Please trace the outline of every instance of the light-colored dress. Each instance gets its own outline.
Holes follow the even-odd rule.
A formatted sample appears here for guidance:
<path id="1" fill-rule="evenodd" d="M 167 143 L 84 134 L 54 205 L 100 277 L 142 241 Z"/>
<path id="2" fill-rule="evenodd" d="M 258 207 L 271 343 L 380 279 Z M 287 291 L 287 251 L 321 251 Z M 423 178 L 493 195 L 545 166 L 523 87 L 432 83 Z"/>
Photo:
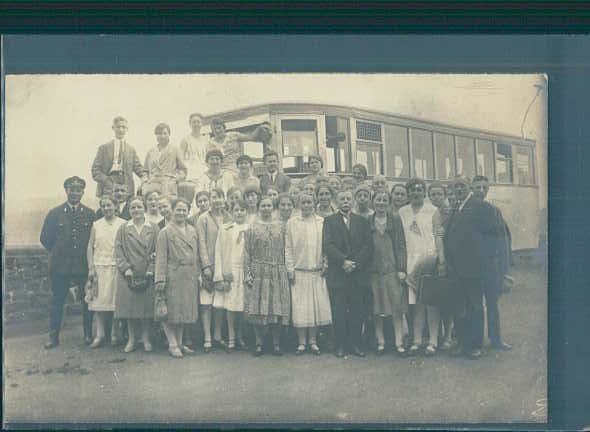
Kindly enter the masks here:
<path id="1" fill-rule="evenodd" d="M 204 172 L 197 178 L 193 180 L 195 185 L 195 190 L 200 191 L 204 190 L 210 193 L 213 188 L 218 188 L 223 190 L 224 194 L 227 194 L 228 189 L 234 185 L 234 178 L 233 173 L 225 169 L 222 169 L 217 176 L 213 176 L 208 170 Z"/>
<path id="2" fill-rule="evenodd" d="M 98 291 L 96 296 L 88 305 L 89 310 L 93 311 L 110 312 L 115 311 L 115 301 L 117 289 L 117 284 L 118 272 L 115 254 L 115 241 L 119 227 L 127 222 L 123 219 L 116 217 L 109 223 L 104 217 L 94 223 L 93 227 L 95 232 L 93 255 L 98 283 Z"/>
<path id="3" fill-rule="evenodd" d="M 154 306 L 154 287 L 152 282 L 144 291 L 136 291 L 129 288 L 129 279 L 123 275 L 130 268 L 134 274 L 143 276 L 148 272 L 155 273 L 155 250 L 159 227 L 146 221 L 139 231 L 131 220 L 120 227 L 117 234 L 115 249 L 117 265 L 119 270 L 118 277 L 115 310 L 115 318 L 122 319 L 148 319 L 153 318 Z"/>
<path id="4" fill-rule="evenodd" d="M 407 274 L 411 274 L 417 262 L 421 260 L 423 257 L 436 255 L 436 251 L 433 231 L 432 218 L 437 209 L 429 203 L 425 202 L 421 209 L 415 214 L 410 203 L 401 208 L 398 213 L 401 218 L 404 230 L 406 244 L 407 258 Z M 409 304 L 416 304 L 416 287 L 410 284 L 408 296 Z"/>
<path id="5" fill-rule="evenodd" d="M 206 134 L 202 134 L 198 137 L 193 136 L 192 134 L 187 134 L 181 141 L 179 145 L 182 158 L 187 170 L 187 181 L 193 181 L 201 176 L 202 173 L 207 170 L 207 166 L 205 162 L 205 158 L 208 142 L 208 138 Z"/>
<path id="6" fill-rule="evenodd" d="M 231 215 L 223 209 L 220 220 L 213 217 L 209 210 L 198 218 L 196 226 L 196 230 L 198 235 L 199 249 L 201 264 L 203 269 L 209 267 L 214 275 L 215 271 L 215 250 L 219 228 L 232 221 Z M 211 283 L 211 293 L 205 287 L 201 287 L 200 294 L 200 305 L 212 305 L 216 308 L 223 308 L 223 297 L 220 292 L 215 290 Z"/>
<path id="7" fill-rule="evenodd" d="M 247 178 L 246 179 L 242 179 L 239 175 L 240 174 L 237 174 L 233 176 L 233 186 L 236 187 L 240 189 L 243 194 L 245 189 L 248 186 L 256 186 L 257 189 L 260 190 L 260 181 L 258 177 L 251 175 Z"/>
<path id="8" fill-rule="evenodd" d="M 239 140 L 240 133 L 231 131 L 225 133 L 224 141 L 220 142 L 216 141 L 213 136 L 209 138 L 207 151 L 214 148 L 221 150 L 224 156 L 222 164 L 222 168 L 230 171 L 235 174 L 237 170 L 236 162 L 238 158 L 242 153 L 242 149 Z"/>
<path id="9" fill-rule="evenodd" d="M 314 214 L 306 218 L 299 216 L 292 217 L 287 223 L 285 246 L 285 256 L 287 271 L 295 273 L 295 283 L 291 285 L 292 323 L 294 327 L 316 327 L 330 324 L 332 320 L 330 301 L 325 279 L 322 275 L 322 238 L 323 218 Z"/>
<path id="10" fill-rule="evenodd" d="M 277 323 L 285 325 L 289 325 L 291 303 L 289 285 L 285 263 L 285 244 L 280 221 L 265 222 L 258 220 L 247 230 L 244 254 L 244 274 L 246 279 L 250 278 L 254 281 L 252 287 L 248 286 L 246 290 L 244 311 L 249 322 L 263 325 Z"/>
<path id="11" fill-rule="evenodd" d="M 185 233 L 180 230 L 175 223 L 169 223 L 159 233 L 156 246 L 155 283 L 165 282 L 166 303 L 168 312 L 166 321 L 171 324 L 194 323 L 198 317 L 198 297 L 199 287 L 198 276 L 200 272 L 200 262 L 197 238 L 197 234 L 194 228 L 187 224 Z"/>
<path id="12" fill-rule="evenodd" d="M 154 187 L 163 195 L 177 195 L 177 181 L 183 181 L 188 173 L 178 148 L 169 143 L 163 148 L 157 146 L 148 151 L 146 157 L 144 166 L 148 173 L 149 178 L 147 183 L 148 187 Z"/>
<path id="13" fill-rule="evenodd" d="M 239 224 L 233 222 L 224 226 L 219 230 L 215 250 L 215 269 L 213 281 L 216 287 L 220 284 L 226 284 L 229 290 L 220 291 L 216 289 L 215 298 L 215 303 L 221 308 L 234 312 L 242 312 L 244 309 L 244 254 L 245 236 L 249 226 L 247 223 Z M 228 282 L 227 274 L 231 274 L 233 280 Z"/>
<path id="14" fill-rule="evenodd" d="M 160 224 L 160 223 L 164 218 L 159 213 L 157 214 L 152 214 L 148 212 L 146 212 L 145 215 L 146 221 L 156 226 Z"/>

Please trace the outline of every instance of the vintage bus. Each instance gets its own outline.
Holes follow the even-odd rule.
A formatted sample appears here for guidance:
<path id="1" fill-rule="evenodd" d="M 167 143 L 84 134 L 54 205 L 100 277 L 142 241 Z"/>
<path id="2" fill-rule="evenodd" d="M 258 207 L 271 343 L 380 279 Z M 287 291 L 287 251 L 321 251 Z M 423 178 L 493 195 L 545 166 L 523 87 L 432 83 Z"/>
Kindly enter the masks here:
<path id="1" fill-rule="evenodd" d="M 544 233 L 541 211 L 536 171 L 535 141 L 488 131 L 472 129 L 380 112 L 341 106 L 295 103 L 275 103 L 253 106 L 207 116 L 203 121 L 206 126 L 214 118 L 220 118 L 225 122 L 227 129 L 246 132 L 265 122 L 269 122 L 274 133 L 270 142 L 243 142 L 243 151 L 255 160 L 257 172 L 262 168 L 262 157 L 267 148 L 275 150 L 281 157 L 282 171 L 296 179 L 307 174 L 308 155 L 317 154 L 323 156 L 325 174 L 350 175 L 353 164 L 361 163 L 367 167 L 369 176 L 384 174 L 390 183 L 402 183 L 413 177 L 420 177 L 428 181 L 438 180 L 446 182 L 458 173 L 471 177 L 479 173 L 489 178 L 491 185 L 488 199 L 500 208 L 511 230 L 514 250 L 537 248 Z"/>

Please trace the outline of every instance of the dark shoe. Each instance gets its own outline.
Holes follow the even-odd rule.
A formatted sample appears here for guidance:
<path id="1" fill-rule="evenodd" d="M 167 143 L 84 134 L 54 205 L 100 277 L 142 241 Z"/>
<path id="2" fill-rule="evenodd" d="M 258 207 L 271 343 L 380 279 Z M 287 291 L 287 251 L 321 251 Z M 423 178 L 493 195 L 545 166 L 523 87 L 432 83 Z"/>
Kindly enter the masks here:
<path id="1" fill-rule="evenodd" d="M 454 357 L 458 357 L 462 355 L 463 355 L 463 350 L 461 346 L 459 345 L 454 346 L 449 352 L 450 355 Z"/>
<path id="2" fill-rule="evenodd" d="M 339 358 L 343 358 L 344 356 L 344 350 L 342 348 L 338 348 L 335 353 L 335 356 Z"/>
<path id="3" fill-rule="evenodd" d="M 357 347 L 353 347 L 352 351 L 352 355 L 353 354 L 358 357 L 365 357 L 365 353 Z"/>
<path id="4" fill-rule="evenodd" d="M 262 345 L 256 345 L 254 352 L 253 351 L 254 356 L 258 357 L 263 355 L 263 349 Z"/>
<path id="5" fill-rule="evenodd" d="M 45 349 L 51 349 L 56 347 L 59 346 L 59 340 L 57 339 L 51 339 L 50 341 L 45 343 L 44 346 Z"/>
<path id="6" fill-rule="evenodd" d="M 512 348 L 512 346 L 505 342 L 501 341 L 500 342 L 494 343 L 492 343 L 491 348 L 495 350 L 497 350 L 510 351 Z"/>
<path id="7" fill-rule="evenodd" d="M 474 349 L 469 353 L 468 357 L 473 360 L 476 360 L 482 357 L 482 351 L 479 349 Z"/>
<path id="8" fill-rule="evenodd" d="M 281 350 L 280 346 L 274 346 L 273 351 L 273 355 L 278 356 L 282 356 L 283 354 Z"/>
<path id="9" fill-rule="evenodd" d="M 215 340 L 214 338 L 213 345 L 215 347 L 224 350 L 227 348 L 227 343 L 223 340 Z"/>

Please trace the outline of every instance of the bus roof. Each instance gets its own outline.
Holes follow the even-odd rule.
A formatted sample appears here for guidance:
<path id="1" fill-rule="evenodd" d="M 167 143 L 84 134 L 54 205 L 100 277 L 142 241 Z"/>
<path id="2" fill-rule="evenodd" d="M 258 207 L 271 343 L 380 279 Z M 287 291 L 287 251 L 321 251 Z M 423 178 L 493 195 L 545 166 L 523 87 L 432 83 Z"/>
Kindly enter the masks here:
<path id="1" fill-rule="evenodd" d="M 339 105 L 289 102 L 253 105 L 223 112 L 216 113 L 203 117 L 204 124 L 209 124 L 213 118 L 221 118 L 225 121 L 229 122 L 243 119 L 248 116 L 264 114 L 275 114 L 314 113 L 355 117 L 362 120 L 377 121 L 385 123 L 398 123 L 404 126 L 419 128 L 432 128 L 444 133 L 471 135 L 498 141 L 504 139 L 511 142 L 525 143 L 531 146 L 535 146 L 535 140 L 527 139 L 517 136 L 484 129 L 470 128 L 452 124 L 444 123 L 382 111 Z"/>

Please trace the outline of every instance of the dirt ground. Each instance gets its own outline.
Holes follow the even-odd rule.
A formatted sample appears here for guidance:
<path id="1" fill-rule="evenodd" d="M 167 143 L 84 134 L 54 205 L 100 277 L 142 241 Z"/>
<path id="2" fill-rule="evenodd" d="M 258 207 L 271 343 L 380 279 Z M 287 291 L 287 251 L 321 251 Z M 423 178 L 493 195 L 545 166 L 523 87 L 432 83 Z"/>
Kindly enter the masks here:
<path id="1" fill-rule="evenodd" d="M 511 352 L 488 351 L 479 361 L 446 356 L 402 358 L 391 354 L 380 357 L 371 352 L 363 360 L 352 356 L 340 360 L 328 352 L 319 357 L 289 353 L 282 357 L 264 356 L 257 359 L 247 352 L 198 354 L 180 360 L 170 358 L 165 350 L 147 354 L 139 350 L 128 355 L 108 346 L 93 351 L 81 343 L 81 317 L 68 316 L 59 348 L 49 351 L 43 350 L 46 322 L 5 329 L 4 350 L 4 420 L 14 427 L 21 423 L 174 422 L 208 423 L 274 422 L 321 423 L 522 422 L 545 422 L 547 413 L 547 296 L 546 275 L 543 269 L 522 265 L 512 270 L 516 286 L 500 300 L 503 337 L 514 346 Z"/>

